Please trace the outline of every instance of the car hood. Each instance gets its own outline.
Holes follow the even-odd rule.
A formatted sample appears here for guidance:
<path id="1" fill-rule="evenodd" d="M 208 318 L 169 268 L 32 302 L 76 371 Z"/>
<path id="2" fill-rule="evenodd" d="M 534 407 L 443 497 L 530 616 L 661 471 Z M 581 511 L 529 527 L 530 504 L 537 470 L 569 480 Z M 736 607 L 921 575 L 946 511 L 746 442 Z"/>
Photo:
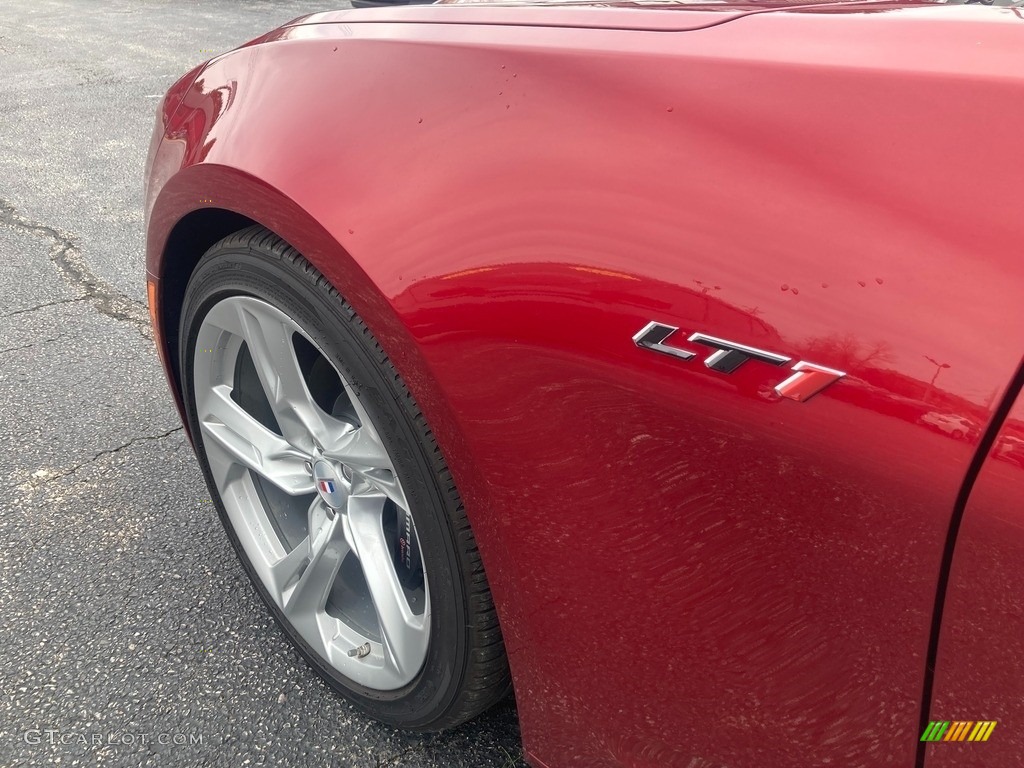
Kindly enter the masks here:
<path id="1" fill-rule="evenodd" d="M 969 3 L 973 0 L 438 0 L 431 4 L 417 4 L 368 9 L 354 9 L 314 13 L 294 20 L 263 39 L 274 39 L 289 36 L 287 30 L 309 25 L 363 23 L 500 24 L 652 30 L 659 31 L 684 31 L 701 29 L 754 14 L 787 11 L 809 13 L 857 13 L 936 8 Z M 1020 6 L 1024 0 L 984 0 L 994 6 Z M 639 14 L 623 13 L 633 9 L 644 9 L 646 13 Z"/>

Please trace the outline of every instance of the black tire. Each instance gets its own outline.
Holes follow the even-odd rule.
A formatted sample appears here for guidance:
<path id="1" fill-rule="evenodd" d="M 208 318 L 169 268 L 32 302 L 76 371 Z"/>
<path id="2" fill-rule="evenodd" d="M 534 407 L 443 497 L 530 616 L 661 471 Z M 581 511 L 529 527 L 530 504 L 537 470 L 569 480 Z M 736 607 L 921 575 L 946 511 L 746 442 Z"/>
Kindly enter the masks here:
<path id="1" fill-rule="evenodd" d="M 206 252 L 190 279 L 183 302 L 180 326 L 180 367 L 186 412 L 201 467 L 227 533 L 255 588 L 287 636 L 316 672 L 331 686 L 372 718 L 400 728 L 433 733 L 469 720 L 503 698 L 512 687 L 499 624 L 474 537 L 447 465 L 420 410 L 379 344 L 346 301 L 311 264 L 285 242 L 261 227 L 252 227 L 221 240 Z M 196 411 L 193 373 L 196 339 L 203 319 L 215 303 L 232 295 L 250 295 L 274 305 L 296 320 L 328 359 L 360 392 L 360 401 L 372 414 L 410 500 L 429 584 L 432 609 L 426 662 L 411 683 L 391 692 L 366 688 L 342 675 L 311 649 L 293 629 L 256 574 L 230 522 L 207 460 Z"/>

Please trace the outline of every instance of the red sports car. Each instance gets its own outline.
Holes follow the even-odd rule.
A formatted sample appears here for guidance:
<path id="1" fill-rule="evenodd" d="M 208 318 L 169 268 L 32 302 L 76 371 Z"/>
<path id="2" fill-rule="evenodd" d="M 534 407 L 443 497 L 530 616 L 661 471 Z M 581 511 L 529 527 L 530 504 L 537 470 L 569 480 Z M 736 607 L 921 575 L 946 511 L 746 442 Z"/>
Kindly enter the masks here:
<path id="1" fill-rule="evenodd" d="M 460 724 L 515 689 L 527 760 L 536 766 L 727 768 L 779 766 L 1016 766 L 1024 752 L 1024 465 L 1013 445 L 1024 432 L 1024 148 L 1024 18 L 1015 4 L 961 4 L 897 0 L 787 0 L 454 3 L 306 16 L 192 70 L 162 100 L 147 166 L 148 287 L 156 339 L 177 404 L 228 534 L 267 607 L 317 672 L 371 716 L 406 729 L 437 730 Z M 977 425 L 959 434 L 929 425 L 937 419 Z"/>

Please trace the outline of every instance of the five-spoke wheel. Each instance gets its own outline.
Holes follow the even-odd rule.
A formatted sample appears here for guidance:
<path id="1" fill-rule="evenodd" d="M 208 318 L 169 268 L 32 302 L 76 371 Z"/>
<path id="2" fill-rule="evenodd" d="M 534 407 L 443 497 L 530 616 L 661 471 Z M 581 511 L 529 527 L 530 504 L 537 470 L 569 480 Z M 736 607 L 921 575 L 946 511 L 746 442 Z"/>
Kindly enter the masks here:
<path id="1" fill-rule="evenodd" d="M 429 594 L 417 554 L 420 549 L 408 503 L 386 448 L 351 384 L 334 368 L 292 318 L 266 302 L 249 296 L 234 296 L 220 300 L 204 317 L 197 339 L 194 372 L 197 414 L 214 479 L 237 536 L 268 592 L 305 641 L 329 663 L 351 679 L 378 690 L 393 690 L 409 682 L 422 666 L 429 637 Z"/>

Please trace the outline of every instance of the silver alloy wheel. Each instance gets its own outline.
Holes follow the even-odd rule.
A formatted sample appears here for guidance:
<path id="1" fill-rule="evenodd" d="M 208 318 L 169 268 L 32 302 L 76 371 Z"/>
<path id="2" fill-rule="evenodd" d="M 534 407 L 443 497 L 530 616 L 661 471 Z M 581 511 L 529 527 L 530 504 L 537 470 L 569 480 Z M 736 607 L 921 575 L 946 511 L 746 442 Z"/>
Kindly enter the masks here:
<path id="1" fill-rule="evenodd" d="M 202 321 L 194 353 L 194 383 L 197 415 L 211 472 L 232 527 L 261 582 L 292 627 L 315 652 L 342 675 L 363 686 L 381 691 L 396 690 L 413 680 L 425 661 L 430 633 L 430 602 L 413 516 L 394 465 L 358 393 L 293 319 L 267 302 L 249 296 L 232 296 L 216 303 Z"/>

